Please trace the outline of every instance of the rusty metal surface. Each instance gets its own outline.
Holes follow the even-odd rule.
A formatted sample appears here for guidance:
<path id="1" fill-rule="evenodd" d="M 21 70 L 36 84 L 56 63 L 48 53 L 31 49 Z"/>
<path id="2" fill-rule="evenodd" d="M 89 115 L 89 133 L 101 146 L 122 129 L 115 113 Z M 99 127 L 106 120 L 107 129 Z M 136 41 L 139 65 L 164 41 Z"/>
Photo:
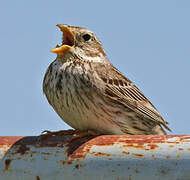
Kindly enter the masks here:
<path id="1" fill-rule="evenodd" d="M 13 144 L 14 143 L 23 137 L 24 136 L 13 136 L 15 137 L 11 136 L 2 136 L 4 137 L 0 137 L 0 160 L 2 158 L 7 151 Z"/>
<path id="2" fill-rule="evenodd" d="M 91 137 L 70 141 L 71 136 L 58 137 L 54 136 L 43 139 L 39 137 L 18 137 L 19 140 L 10 148 L 0 161 L 0 180 L 66 180 L 82 179 L 83 180 L 107 180 L 105 179 L 114 180 L 190 180 L 190 135 L 178 135 L 156 136 L 147 135 L 145 136 L 110 136 L 101 136 L 93 138 Z M 7 147 L 3 150 L 2 138 L 0 138 L 1 152 L 7 151 Z M 8 142 L 9 146 L 17 139 Z"/>

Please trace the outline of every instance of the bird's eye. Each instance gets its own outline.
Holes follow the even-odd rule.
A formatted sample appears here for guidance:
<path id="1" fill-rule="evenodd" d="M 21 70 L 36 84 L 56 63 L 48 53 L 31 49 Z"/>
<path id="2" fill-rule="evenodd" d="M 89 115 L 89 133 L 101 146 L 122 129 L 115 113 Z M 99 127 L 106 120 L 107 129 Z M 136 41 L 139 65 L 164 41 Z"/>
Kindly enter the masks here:
<path id="1" fill-rule="evenodd" d="M 81 37 L 86 41 L 90 40 L 91 36 L 89 34 L 85 34 Z"/>

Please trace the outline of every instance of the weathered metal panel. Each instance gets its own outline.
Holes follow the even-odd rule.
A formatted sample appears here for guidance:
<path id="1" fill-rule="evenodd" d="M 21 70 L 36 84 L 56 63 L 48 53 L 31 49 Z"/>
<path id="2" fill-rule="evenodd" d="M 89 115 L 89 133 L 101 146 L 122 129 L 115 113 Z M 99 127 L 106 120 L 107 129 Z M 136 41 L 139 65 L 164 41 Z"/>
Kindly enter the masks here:
<path id="1" fill-rule="evenodd" d="M 190 135 L 181 135 L 153 136 L 149 135 L 145 136 L 116 136 L 108 135 L 106 136 L 101 136 L 91 139 L 91 137 L 70 141 L 71 136 L 61 137 L 53 136 L 45 139 L 38 137 L 26 137 L 22 138 L 18 141 L 9 149 L 0 162 L 0 180 L 75 180 L 73 179 L 81 180 L 107 180 L 105 179 L 114 180 L 190 180 Z"/>

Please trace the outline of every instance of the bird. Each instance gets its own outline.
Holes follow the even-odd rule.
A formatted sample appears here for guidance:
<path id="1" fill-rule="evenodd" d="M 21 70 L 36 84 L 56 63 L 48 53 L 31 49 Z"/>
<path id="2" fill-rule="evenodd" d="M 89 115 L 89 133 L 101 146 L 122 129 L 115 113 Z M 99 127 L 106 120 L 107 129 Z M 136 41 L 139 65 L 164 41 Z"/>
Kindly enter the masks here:
<path id="1" fill-rule="evenodd" d="M 65 122 L 78 132 L 83 132 L 108 135 L 167 135 L 166 130 L 171 131 L 167 124 L 169 123 L 164 120 L 158 111 L 153 105 L 136 86 L 115 67 L 111 63 L 106 55 L 101 42 L 94 33 L 86 28 L 61 24 L 55 25 L 60 29 L 63 34 L 62 40 L 62 44 L 57 46 L 50 51 L 57 54 L 56 59 L 50 64 L 45 74 L 43 82 L 43 91 L 49 103 L 64 122 Z"/>

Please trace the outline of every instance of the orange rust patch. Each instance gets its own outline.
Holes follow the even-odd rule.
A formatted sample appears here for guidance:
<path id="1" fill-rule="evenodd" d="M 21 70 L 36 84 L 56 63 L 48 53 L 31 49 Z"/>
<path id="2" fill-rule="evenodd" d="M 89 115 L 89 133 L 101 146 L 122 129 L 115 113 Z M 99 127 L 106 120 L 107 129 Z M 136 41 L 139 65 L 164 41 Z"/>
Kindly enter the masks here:
<path id="1" fill-rule="evenodd" d="M 144 147 L 144 143 L 142 146 L 142 143 L 137 144 L 133 144 L 129 143 L 131 144 L 123 144 L 122 146 L 125 148 L 129 148 L 129 147 L 133 148 L 142 149 L 147 149 Z"/>
<path id="2" fill-rule="evenodd" d="M 178 144 L 178 143 L 182 141 L 186 141 L 189 140 L 190 142 L 190 135 L 164 135 L 166 136 L 158 135 L 122 135 L 121 137 L 120 135 L 120 139 L 119 142 L 130 143 L 134 144 L 135 143 L 139 143 L 137 144 L 141 143 L 143 144 L 152 143 L 174 143 Z M 170 142 L 166 141 L 170 138 L 173 138 L 175 137 L 179 138 L 179 142 L 178 141 L 174 142 Z M 125 138 L 122 138 L 123 137 Z"/>
<path id="3" fill-rule="evenodd" d="M 178 138 L 179 136 L 180 142 L 182 142 L 188 139 L 189 140 L 190 140 L 190 136 L 188 135 L 177 135 Z"/>
<path id="4" fill-rule="evenodd" d="M 121 137 L 119 136 L 113 136 L 106 135 L 102 136 L 94 137 L 94 136 L 82 138 L 78 140 L 71 143 L 69 143 L 68 148 L 68 154 L 70 159 L 81 158 L 85 158 L 87 153 L 89 153 L 89 152 L 93 145 L 100 146 L 107 146 L 112 145 Z M 108 155 L 110 154 L 103 154 L 109 156 Z M 98 155 L 104 155 L 102 154 L 100 154 Z"/>
<path id="5" fill-rule="evenodd" d="M 139 157 L 143 157 L 144 155 L 136 153 L 133 153 L 133 155 Z"/>
<path id="6" fill-rule="evenodd" d="M 72 161 L 70 160 L 66 163 L 71 164 L 72 164 Z"/>
<path id="7" fill-rule="evenodd" d="M 9 167 L 11 162 L 11 159 L 6 159 L 5 162 L 5 170 L 8 170 Z"/>
<path id="8" fill-rule="evenodd" d="M 107 153 L 97 152 L 92 152 L 92 154 L 94 154 L 96 156 L 109 156 L 107 157 L 111 156 L 111 155 Z"/>
<path id="9" fill-rule="evenodd" d="M 122 153 L 127 155 L 131 153 L 129 152 L 123 151 Z"/>
<path id="10" fill-rule="evenodd" d="M 115 144 L 121 144 L 121 147 L 126 147 L 126 148 L 130 147 L 135 148 L 147 149 L 149 148 L 153 150 L 159 147 L 159 144 L 164 143 L 169 143 L 169 147 L 171 148 L 175 146 L 175 144 L 179 144 L 181 142 L 189 142 L 190 140 L 190 135 L 168 135 L 164 136 L 150 135 L 101 135 L 103 136 L 93 137 L 89 137 L 82 139 L 78 141 L 71 141 L 70 144 L 68 140 L 72 137 L 66 136 L 59 137 L 55 136 L 49 137 L 46 139 L 41 139 L 38 137 L 26 137 L 22 138 L 21 136 L 17 137 L 0 137 L 0 145 L 12 145 L 14 142 L 16 147 L 17 145 L 16 153 L 20 153 L 22 155 L 26 153 L 26 152 L 30 150 L 28 145 L 32 145 L 39 148 L 44 147 L 62 147 L 68 142 L 67 146 L 68 148 L 68 155 L 70 160 L 73 160 L 75 158 L 85 158 L 93 146 L 112 146 Z M 101 156 L 110 156 L 109 152 L 104 154 L 98 152 L 96 155 Z M 172 142 L 168 142 L 168 138 L 173 138 L 176 137 L 176 141 Z M 141 157 L 144 155 L 140 154 L 136 156 Z M 128 154 L 124 152 L 123 154 Z M 190 148 L 187 150 L 190 151 Z M 179 148 L 179 150 L 183 150 L 181 149 Z"/>
<path id="11" fill-rule="evenodd" d="M 71 154 L 69 156 L 70 159 L 76 159 L 80 158 L 84 159 L 85 158 L 87 153 L 89 152 L 91 147 L 90 147 L 86 145 L 83 145 L 81 146 L 77 149 Z"/>
<path id="12" fill-rule="evenodd" d="M 159 147 L 157 144 L 148 144 L 146 145 L 150 147 L 150 150 L 153 150 Z"/>
<path id="13" fill-rule="evenodd" d="M 170 159 L 171 158 L 168 154 L 168 156 L 166 156 L 166 159 Z"/>
<path id="14" fill-rule="evenodd" d="M 90 146 L 86 145 L 89 140 L 95 137 L 93 136 L 87 136 L 85 137 L 80 138 L 73 140 L 68 140 L 67 148 L 68 146 L 67 152 L 69 157 L 74 158 L 85 158 L 86 154 L 86 152 L 89 152 L 89 148 L 88 147 Z"/>
<path id="15" fill-rule="evenodd" d="M 131 147 L 134 148 L 138 148 L 142 149 L 149 150 L 149 147 L 152 151 L 153 150 L 160 147 L 159 146 L 157 143 L 161 144 L 162 143 L 171 143 L 170 147 L 175 146 L 171 144 L 176 144 L 180 143 L 178 141 L 174 142 L 168 142 L 168 139 L 171 138 L 178 137 L 178 140 L 185 141 L 190 140 L 190 136 L 176 135 L 156 136 L 158 135 L 101 135 L 103 136 L 93 137 L 95 138 L 89 140 L 83 141 L 84 143 L 78 142 L 80 143 L 76 142 L 71 144 L 68 146 L 72 145 L 74 147 L 69 147 L 71 151 L 68 151 L 68 154 L 71 159 L 76 158 L 85 158 L 87 153 L 89 153 L 89 152 L 93 145 L 94 146 L 111 146 L 115 144 L 120 143 L 123 145 L 121 146 L 127 148 Z M 141 155 L 138 157 L 142 157 Z"/>
<path id="16" fill-rule="evenodd" d="M 24 136 L 1 136 L 0 139 L 0 145 L 6 145 L 10 146 L 23 137 Z"/>

